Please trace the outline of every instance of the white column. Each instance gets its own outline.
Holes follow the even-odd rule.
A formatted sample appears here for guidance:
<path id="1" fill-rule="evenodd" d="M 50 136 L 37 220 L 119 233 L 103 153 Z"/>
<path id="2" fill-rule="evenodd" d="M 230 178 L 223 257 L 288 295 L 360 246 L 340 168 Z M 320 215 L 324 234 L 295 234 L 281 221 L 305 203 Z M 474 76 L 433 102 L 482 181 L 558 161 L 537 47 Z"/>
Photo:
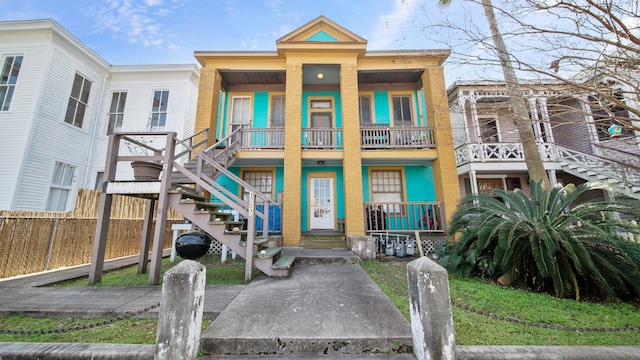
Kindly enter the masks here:
<path id="1" fill-rule="evenodd" d="M 472 190 L 472 194 L 476 195 L 479 191 L 478 188 L 476 172 L 475 170 L 471 170 L 469 173 L 470 177 L 471 188 Z"/>

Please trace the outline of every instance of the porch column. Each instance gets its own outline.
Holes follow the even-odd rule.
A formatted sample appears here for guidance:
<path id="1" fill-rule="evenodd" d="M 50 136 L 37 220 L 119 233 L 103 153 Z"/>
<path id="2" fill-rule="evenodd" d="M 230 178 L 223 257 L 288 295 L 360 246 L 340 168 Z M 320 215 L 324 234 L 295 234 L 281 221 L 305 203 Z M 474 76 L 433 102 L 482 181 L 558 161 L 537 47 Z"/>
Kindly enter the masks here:
<path id="1" fill-rule="evenodd" d="M 282 218 L 287 220 L 282 223 L 283 245 L 288 246 L 300 246 L 301 220 L 302 158 L 301 142 L 302 98 L 302 63 L 288 59 L 286 67 L 286 101 L 285 116 L 286 120 L 285 133 L 284 166 L 284 186 L 283 211 Z"/>
<path id="2" fill-rule="evenodd" d="M 556 170 L 549 170 L 547 171 L 550 182 L 550 184 L 552 187 L 556 185 L 558 183 L 556 174 Z"/>
<path id="3" fill-rule="evenodd" d="M 344 182 L 346 236 L 357 236 L 364 235 L 365 231 L 363 201 L 362 169 L 359 113 L 357 67 L 355 57 L 353 63 L 341 64 L 340 77 L 340 90 L 342 110 L 343 142 L 343 148 L 344 158 L 343 162 Z"/>
<path id="4" fill-rule="evenodd" d="M 469 97 L 464 97 L 459 95 L 458 98 L 458 103 L 460 107 L 463 121 L 463 124 L 465 136 L 465 143 L 468 144 L 471 142 L 470 135 L 470 133 L 468 121 L 468 115 L 466 111 L 466 105 L 468 98 Z"/>
<path id="5" fill-rule="evenodd" d="M 477 100 L 475 96 L 473 96 L 469 98 L 471 114 L 472 125 L 474 130 L 476 139 L 476 143 L 480 144 L 482 143 L 480 127 L 479 121 L 478 117 L 477 106 L 476 104 Z"/>
<path id="6" fill-rule="evenodd" d="M 460 197 L 460 193 L 450 117 L 448 109 L 448 98 L 446 90 L 444 75 L 444 69 L 441 67 L 430 67 L 425 70 L 422 76 L 422 80 L 424 88 L 427 117 L 430 124 L 435 127 L 434 135 L 438 153 L 438 157 L 432 163 L 436 200 L 443 202 L 445 210 L 445 219 L 447 224 L 457 206 Z"/>
<path id="7" fill-rule="evenodd" d="M 208 145 L 215 144 L 218 117 L 220 93 L 222 85 L 222 77 L 217 69 L 204 67 L 200 72 L 200 77 L 198 99 L 194 133 L 209 127 L 209 134 Z M 198 141 L 201 139 L 194 139 Z"/>
<path id="8" fill-rule="evenodd" d="M 471 170 L 469 173 L 470 177 L 470 182 L 472 194 L 475 195 L 479 193 L 478 185 L 477 180 L 476 172 L 475 170 Z"/>

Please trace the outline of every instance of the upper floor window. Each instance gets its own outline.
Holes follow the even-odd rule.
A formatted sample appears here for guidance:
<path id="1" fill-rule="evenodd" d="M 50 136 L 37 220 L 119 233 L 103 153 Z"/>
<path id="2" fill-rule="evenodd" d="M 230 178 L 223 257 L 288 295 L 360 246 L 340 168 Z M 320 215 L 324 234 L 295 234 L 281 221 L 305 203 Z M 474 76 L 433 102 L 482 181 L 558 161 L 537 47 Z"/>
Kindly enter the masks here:
<path id="1" fill-rule="evenodd" d="M 285 96 L 272 96 L 271 115 L 271 128 L 283 128 L 285 123 Z"/>
<path id="2" fill-rule="evenodd" d="M 56 162 L 50 188 L 49 195 L 45 211 L 66 211 L 68 199 L 71 192 L 74 178 L 75 167 L 60 162 Z"/>
<path id="3" fill-rule="evenodd" d="M 411 107 L 411 97 L 408 95 L 403 95 L 399 96 L 392 96 L 393 116 L 394 124 L 397 126 L 405 126 L 412 125 L 413 121 Z"/>
<path id="4" fill-rule="evenodd" d="M 72 125 L 82 128 L 85 114 L 89 98 L 91 86 L 92 83 L 87 79 L 76 73 L 73 84 L 64 121 Z"/>
<path id="5" fill-rule="evenodd" d="M 372 122 L 371 109 L 371 97 L 369 96 L 359 96 L 359 113 L 360 123 L 363 124 L 371 124 Z"/>
<path id="6" fill-rule="evenodd" d="M 23 58 L 23 56 L 7 56 L 5 59 L 0 79 L 0 111 L 8 111 L 10 106 L 18 76 Z"/>
<path id="7" fill-rule="evenodd" d="M 491 116 L 485 117 L 479 116 L 478 120 L 480 128 L 480 137 L 483 143 L 493 143 L 500 142 L 498 127 L 497 122 L 497 118 Z"/>
<path id="8" fill-rule="evenodd" d="M 251 102 L 251 97 L 247 96 L 235 96 L 232 98 L 231 125 L 231 130 L 232 132 L 239 128 L 246 128 L 250 125 Z"/>
<path id="9" fill-rule="evenodd" d="M 150 130 L 163 130 L 166 125 L 167 113 L 167 107 L 168 103 L 169 91 L 166 90 L 162 91 L 155 91 L 153 101 L 151 114 L 150 121 Z"/>
<path id="10" fill-rule="evenodd" d="M 107 135 L 117 131 L 121 130 L 123 123 L 124 109 L 126 101 L 127 92 L 113 92 L 111 103 L 108 115 L 108 122 Z"/>

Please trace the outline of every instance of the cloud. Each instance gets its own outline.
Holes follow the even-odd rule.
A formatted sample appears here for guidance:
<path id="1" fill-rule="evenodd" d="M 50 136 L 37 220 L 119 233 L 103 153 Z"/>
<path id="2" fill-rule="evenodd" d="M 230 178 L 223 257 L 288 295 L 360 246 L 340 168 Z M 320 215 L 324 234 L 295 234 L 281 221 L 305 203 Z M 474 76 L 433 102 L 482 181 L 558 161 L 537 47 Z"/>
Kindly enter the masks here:
<path id="1" fill-rule="evenodd" d="M 406 27 L 411 21 L 413 16 L 420 7 L 423 0 L 393 0 L 394 6 L 391 12 L 380 16 L 374 33 L 369 42 L 369 48 L 374 49 L 383 49 L 388 48 L 390 44 L 402 38 Z"/>
<path id="2" fill-rule="evenodd" d="M 171 13 L 172 9 L 168 7 L 163 7 L 163 0 L 107 0 L 88 8 L 84 13 L 86 17 L 94 19 L 94 23 L 99 31 L 105 31 L 110 32 L 117 36 L 125 37 L 129 43 L 135 44 L 139 44 L 146 47 L 161 47 L 165 43 L 165 39 L 173 37 L 173 33 L 169 30 L 163 27 L 163 24 L 158 21 L 158 17 L 166 17 Z M 174 7 L 177 0 L 173 0 Z"/>

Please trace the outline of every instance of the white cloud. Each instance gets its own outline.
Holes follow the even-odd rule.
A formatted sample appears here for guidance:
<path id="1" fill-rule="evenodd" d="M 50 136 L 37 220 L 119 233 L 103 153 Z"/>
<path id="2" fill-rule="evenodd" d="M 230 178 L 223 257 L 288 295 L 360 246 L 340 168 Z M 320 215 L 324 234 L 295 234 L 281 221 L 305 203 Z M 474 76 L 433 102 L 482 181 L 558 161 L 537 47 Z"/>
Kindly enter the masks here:
<path id="1" fill-rule="evenodd" d="M 107 0 L 91 7 L 84 12 L 84 15 L 95 20 L 94 22 L 100 31 L 107 31 L 119 36 L 127 37 L 128 42 L 136 44 L 140 44 L 146 47 L 152 46 L 159 47 L 165 43 L 165 39 L 172 35 L 171 31 L 164 28 L 162 23 L 158 22 L 158 16 L 165 17 L 171 13 L 170 8 L 161 8 L 163 0 Z M 176 4 L 177 0 L 172 1 Z"/>
<path id="2" fill-rule="evenodd" d="M 394 7 L 392 11 L 379 17 L 376 30 L 370 40 L 368 48 L 373 49 L 382 49 L 389 48 L 390 44 L 398 40 L 402 37 L 406 27 L 411 21 L 412 17 L 420 7 L 423 0 L 394 0 Z"/>

